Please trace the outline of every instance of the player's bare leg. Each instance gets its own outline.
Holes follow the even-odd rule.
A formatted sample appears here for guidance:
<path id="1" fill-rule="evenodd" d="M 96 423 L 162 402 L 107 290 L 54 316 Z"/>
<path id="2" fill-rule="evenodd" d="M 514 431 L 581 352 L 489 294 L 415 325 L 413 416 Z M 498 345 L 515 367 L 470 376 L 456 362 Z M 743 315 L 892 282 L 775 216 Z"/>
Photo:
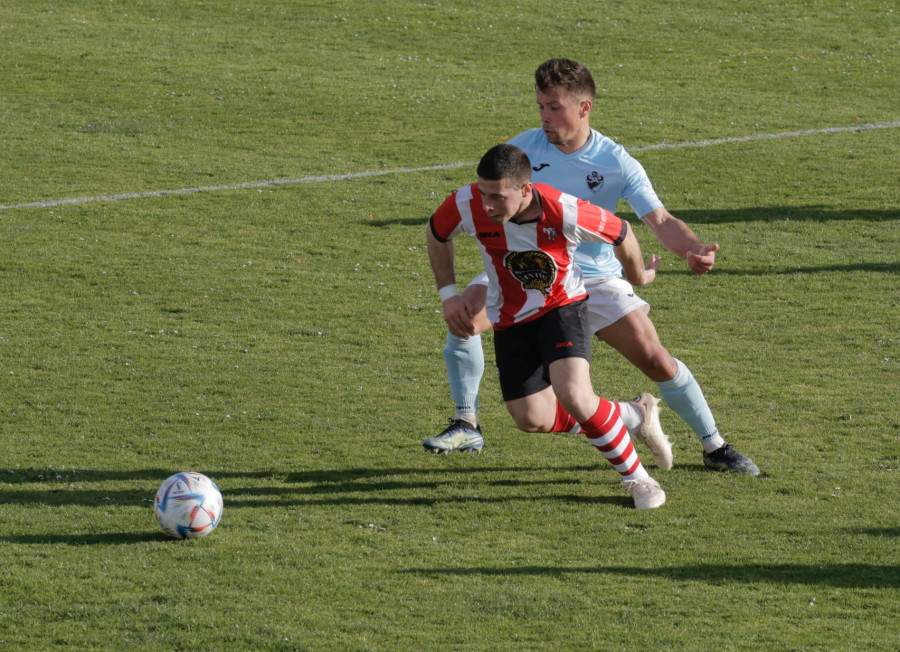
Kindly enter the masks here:
<path id="1" fill-rule="evenodd" d="M 588 361 L 582 358 L 566 358 L 550 363 L 551 387 L 526 397 L 507 401 L 507 408 L 520 429 L 531 432 L 545 432 L 552 431 L 557 418 L 557 410 L 559 405 L 581 424 L 586 437 L 620 474 L 638 509 L 656 508 L 665 503 L 665 494 L 659 485 L 645 470 L 634 448 L 627 430 L 620 419 L 618 406 L 596 395 L 591 387 Z"/>
<path id="2" fill-rule="evenodd" d="M 617 350 L 636 367 L 657 384 L 664 400 L 694 431 L 704 450 L 703 461 L 710 469 L 758 475 L 760 471 L 753 462 L 733 449 L 720 435 L 713 416 L 700 387 L 688 368 L 668 352 L 660 341 L 655 326 L 643 310 L 633 310 L 609 326 L 596 332 L 596 336 Z"/>

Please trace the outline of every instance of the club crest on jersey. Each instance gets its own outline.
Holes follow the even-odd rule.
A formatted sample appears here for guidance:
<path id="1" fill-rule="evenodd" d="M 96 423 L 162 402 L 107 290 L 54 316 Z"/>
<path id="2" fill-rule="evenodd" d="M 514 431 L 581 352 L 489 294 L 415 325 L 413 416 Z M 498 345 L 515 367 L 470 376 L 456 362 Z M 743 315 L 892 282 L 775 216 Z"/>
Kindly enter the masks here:
<path id="1" fill-rule="evenodd" d="M 555 241 L 557 236 L 557 232 L 555 228 L 551 227 L 544 227 L 542 230 L 546 238 L 551 242 Z"/>
<path id="2" fill-rule="evenodd" d="M 604 177 L 595 171 L 586 177 L 586 181 L 587 185 L 591 191 L 595 193 L 599 191 L 602 186 L 604 182 Z"/>
<path id="3" fill-rule="evenodd" d="M 541 291 L 544 296 L 548 295 L 556 275 L 556 267 L 551 257 L 542 251 L 528 251 L 524 252 L 509 252 L 505 258 L 504 265 L 522 285 L 525 290 L 533 289 Z"/>

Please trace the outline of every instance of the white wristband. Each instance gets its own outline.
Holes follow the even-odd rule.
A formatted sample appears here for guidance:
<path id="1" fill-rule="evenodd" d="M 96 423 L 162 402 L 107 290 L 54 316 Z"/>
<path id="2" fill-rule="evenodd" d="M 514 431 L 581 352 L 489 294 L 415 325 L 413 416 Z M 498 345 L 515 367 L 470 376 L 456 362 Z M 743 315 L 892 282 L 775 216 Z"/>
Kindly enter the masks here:
<path id="1" fill-rule="evenodd" d="M 459 295 L 456 284 L 451 284 L 439 288 L 439 294 L 442 302 L 444 302 L 451 298 Z"/>

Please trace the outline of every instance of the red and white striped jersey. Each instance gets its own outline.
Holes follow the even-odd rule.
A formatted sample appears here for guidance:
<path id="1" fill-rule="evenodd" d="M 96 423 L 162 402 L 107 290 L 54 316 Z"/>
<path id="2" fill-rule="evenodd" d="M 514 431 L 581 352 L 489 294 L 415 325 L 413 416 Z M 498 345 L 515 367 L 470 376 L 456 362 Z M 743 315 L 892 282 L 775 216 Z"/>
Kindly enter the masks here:
<path id="1" fill-rule="evenodd" d="M 496 331 L 516 324 L 532 320 L 553 309 L 586 297 L 581 271 L 573 261 L 577 242 L 594 241 L 619 245 L 627 233 L 627 224 L 611 212 L 545 185 L 535 183 L 533 189 L 543 211 L 539 220 L 518 224 L 510 221 L 502 225 L 495 225 L 484 210 L 477 184 L 471 184 L 456 191 L 445 200 L 429 221 L 432 233 L 438 241 L 445 242 L 464 232 L 476 238 L 490 283 L 488 288 L 487 315 Z"/>

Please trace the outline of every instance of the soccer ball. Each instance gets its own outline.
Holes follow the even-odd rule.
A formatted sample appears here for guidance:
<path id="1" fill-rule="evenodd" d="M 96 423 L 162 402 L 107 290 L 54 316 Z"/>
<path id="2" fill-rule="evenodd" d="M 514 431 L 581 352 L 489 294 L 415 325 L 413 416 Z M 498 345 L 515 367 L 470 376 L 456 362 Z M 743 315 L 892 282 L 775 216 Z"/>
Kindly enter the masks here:
<path id="1" fill-rule="evenodd" d="M 167 534 L 178 539 L 192 539 L 206 536 L 219 524 L 223 510 L 223 501 L 221 493 L 216 484 L 205 475 L 195 472 L 182 472 L 171 476 L 162 483 L 156 494 L 154 502 L 154 512 L 158 522 Z"/>

